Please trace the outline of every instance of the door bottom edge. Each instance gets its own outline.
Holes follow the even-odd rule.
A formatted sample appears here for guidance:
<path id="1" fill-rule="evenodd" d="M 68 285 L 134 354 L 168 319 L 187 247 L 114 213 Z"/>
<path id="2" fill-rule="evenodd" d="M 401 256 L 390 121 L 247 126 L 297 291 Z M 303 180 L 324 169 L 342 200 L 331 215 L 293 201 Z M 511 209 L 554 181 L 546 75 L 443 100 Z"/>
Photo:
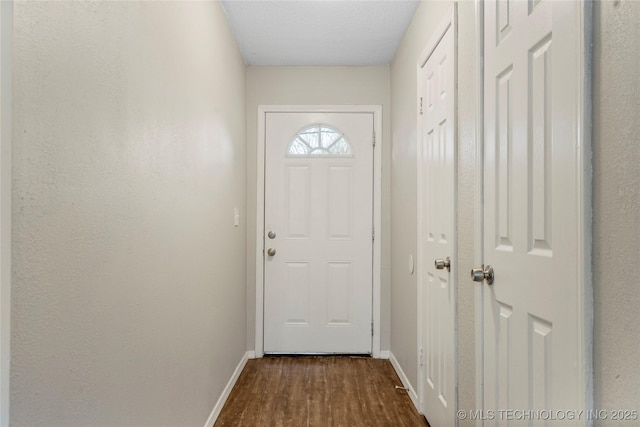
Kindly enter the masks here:
<path id="1" fill-rule="evenodd" d="M 346 353 L 344 352 L 276 352 L 264 351 L 264 357 L 306 357 L 310 356 L 319 357 L 337 357 L 372 358 L 372 352 L 367 353 L 351 352 Z"/>

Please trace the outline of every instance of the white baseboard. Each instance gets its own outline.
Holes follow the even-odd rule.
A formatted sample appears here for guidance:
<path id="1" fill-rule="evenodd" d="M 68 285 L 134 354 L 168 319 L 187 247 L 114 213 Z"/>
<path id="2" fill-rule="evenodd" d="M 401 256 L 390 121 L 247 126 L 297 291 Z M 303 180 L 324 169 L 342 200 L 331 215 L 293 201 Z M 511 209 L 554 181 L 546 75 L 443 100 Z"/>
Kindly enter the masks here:
<path id="1" fill-rule="evenodd" d="M 218 400 L 215 405 L 204 426 L 205 427 L 212 427 L 220 414 L 224 405 L 232 390 L 237 380 L 246 364 L 248 359 L 255 358 L 250 356 L 252 355 L 255 356 L 252 351 L 247 351 L 243 356 L 236 368 Z"/>
<path id="2" fill-rule="evenodd" d="M 382 359 L 390 359 L 390 351 L 381 350 L 379 358 Z"/>
<path id="3" fill-rule="evenodd" d="M 389 358 L 392 365 L 404 387 L 408 388 L 407 392 L 414 406 L 419 413 L 422 413 L 419 406 L 418 402 L 418 398 L 417 394 L 400 365 L 393 353 L 389 352 L 390 356 Z"/>

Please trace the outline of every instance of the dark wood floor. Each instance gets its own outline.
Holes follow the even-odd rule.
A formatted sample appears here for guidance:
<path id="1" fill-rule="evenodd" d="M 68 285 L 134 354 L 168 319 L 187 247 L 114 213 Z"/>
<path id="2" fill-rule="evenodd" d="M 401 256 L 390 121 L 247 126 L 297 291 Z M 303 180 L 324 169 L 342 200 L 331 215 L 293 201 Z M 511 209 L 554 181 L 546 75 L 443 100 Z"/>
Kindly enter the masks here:
<path id="1" fill-rule="evenodd" d="M 336 426 L 427 426 L 425 419 L 415 409 L 406 391 L 394 388 L 402 385 L 389 361 L 362 357 L 271 357 L 249 360 L 240 376 L 214 426 L 317 426 L 321 427 Z"/>

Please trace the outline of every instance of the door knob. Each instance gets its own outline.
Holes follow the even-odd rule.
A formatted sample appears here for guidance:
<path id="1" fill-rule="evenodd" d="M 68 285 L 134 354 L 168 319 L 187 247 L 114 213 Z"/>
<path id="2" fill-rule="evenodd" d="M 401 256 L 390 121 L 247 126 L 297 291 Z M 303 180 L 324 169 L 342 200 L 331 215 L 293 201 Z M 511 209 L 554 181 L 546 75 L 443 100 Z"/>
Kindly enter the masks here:
<path id="1" fill-rule="evenodd" d="M 272 257 L 276 255 L 276 250 L 273 248 L 269 248 L 267 251 L 268 256 Z"/>
<path id="2" fill-rule="evenodd" d="M 436 259 L 434 263 L 435 264 L 435 268 L 439 270 L 447 269 L 447 271 L 450 271 L 451 263 L 450 257 L 446 257 L 445 259 Z"/>
<path id="3" fill-rule="evenodd" d="M 491 265 L 483 266 L 484 267 L 471 270 L 471 276 L 472 280 L 477 282 L 481 282 L 486 279 L 488 285 L 492 285 L 494 278 L 494 270 Z"/>
<path id="4" fill-rule="evenodd" d="M 276 235 L 273 231 L 269 231 L 267 235 L 269 239 L 273 239 L 277 236 Z"/>

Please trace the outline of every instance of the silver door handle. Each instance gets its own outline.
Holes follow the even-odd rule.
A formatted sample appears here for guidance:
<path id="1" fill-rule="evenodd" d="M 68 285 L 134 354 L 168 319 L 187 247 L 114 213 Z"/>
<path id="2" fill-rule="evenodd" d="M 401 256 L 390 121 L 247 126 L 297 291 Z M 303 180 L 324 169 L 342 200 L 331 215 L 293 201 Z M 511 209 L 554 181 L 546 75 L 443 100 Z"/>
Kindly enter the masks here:
<path id="1" fill-rule="evenodd" d="M 488 285 L 492 285 L 494 280 L 494 268 L 490 265 L 484 266 L 483 264 L 482 268 L 471 269 L 471 277 L 473 281 L 477 282 L 481 282 L 486 279 Z"/>
<path id="2" fill-rule="evenodd" d="M 451 265 L 451 261 L 450 257 L 446 257 L 445 259 L 438 259 L 434 260 L 435 268 L 439 270 L 447 269 L 447 271 L 450 271 Z"/>
<path id="3" fill-rule="evenodd" d="M 276 255 L 276 250 L 273 248 L 269 248 L 267 251 L 268 256 L 272 257 Z"/>

